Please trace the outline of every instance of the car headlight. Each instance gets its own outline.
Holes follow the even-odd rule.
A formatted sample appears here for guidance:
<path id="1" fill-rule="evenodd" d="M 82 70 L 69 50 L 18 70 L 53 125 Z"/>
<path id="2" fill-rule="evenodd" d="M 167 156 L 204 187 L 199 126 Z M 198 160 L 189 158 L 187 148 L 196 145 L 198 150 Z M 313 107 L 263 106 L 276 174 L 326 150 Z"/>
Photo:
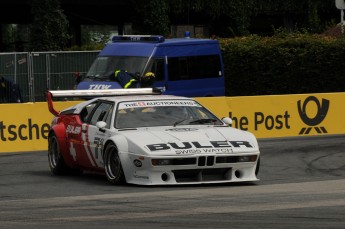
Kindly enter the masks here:
<path id="1" fill-rule="evenodd" d="M 187 157 L 189 158 L 179 158 L 163 159 L 164 158 L 156 159 L 152 159 L 151 161 L 153 166 L 158 166 L 175 165 L 195 165 L 196 163 L 196 158 L 191 158 Z"/>
<path id="2" fill-rule="evenodd" d="M 247 156 L 239 156 L 238 158 L 238 162 L 255 162 L 257 159 L 257 155 L 249 155 Z"/>
<path id="3" fill-rule="evenodd" d="M 158 166 L 171 165 L 172 163 L 173 162 L 169 159 L 152 159 L 152 165 L 154 166 Z"/>

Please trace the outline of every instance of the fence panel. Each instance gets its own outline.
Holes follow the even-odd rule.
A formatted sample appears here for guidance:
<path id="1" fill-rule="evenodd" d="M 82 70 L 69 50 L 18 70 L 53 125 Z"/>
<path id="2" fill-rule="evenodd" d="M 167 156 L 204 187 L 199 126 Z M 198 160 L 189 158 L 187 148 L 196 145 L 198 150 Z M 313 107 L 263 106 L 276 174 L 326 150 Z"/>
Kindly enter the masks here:
<path id="1" fill-rule="evenodd" d="M 33 96 L 32 98 L 33 102 L 44 101 L 45 95 L 44 93 L 48 90 L 48 83 L 47 85 L 48 80 L 47 80 L 49 75 L 46 58 L 51 54 L 37 53 L 31 53 L 31 75 L 33 82 L 32 86 L 33 88 Z"/>
<path id="2" fill-rule="evenodd" d="M 56 90 L 73 89 L 75 84 L 75 78 L 77 71 L 79 74 L 86 73 L 94 60 L 100 51 L 78 51 L 76 52 L 48 52 L 16 53 L 0 53 L 0 80 L 5 79 L 7 81 L 18 85 L 20 89 L 22 98 L 22 102 L 36 102 L 45 101 L 44 95 L 46 90 Z M 0 81 L 0 103 L 8 103 L 13 102 L 8 99 L 10 96 L 10 92 L 1 88 L 2 85 Z"/>
<path id="3" fill-rule="evenodd" d="M 73 89 L 75 85 L 75 81 L 76 73 L 86 73 L 87 71 L 98 54 L 98 52 L 67 52 L 65 53 L 53 53 L 50 57 L 50 89 L 59 89 L 63 90 L 68 89 Z"/>
<path id="4" fill-rule="evenodd" d="M 0 79 L 2 82 L 5 81 L 6 83 L 1 83 L 0 87 L 0 103 L 15 102 L 11 97 L 12 92 L 10 86 L 14 84 L 18 85 L 20 90 L 21 102 L 28 102 L 30 97 L 29 92 L 29 60 L 28 53 L 24 52 L 20 53 L 0 53 Z"/>
<path id="5" fill-rule="evenodd" d="M 47 89 L 52 90 L 69 90 L 74 88 L 75 83 L 75 79 L 76 73 L 86 73 L 89 68 L 94 60 L 98 56 L 99 51 L 91 51 L 89 52 L 36 52 L 32 53 L 33 60 L 32 71 L 32 76 L 34 80 L 34 90 L 35 94 L 34 99 L 36 101 L 45 101 L 44 94 Z"/>

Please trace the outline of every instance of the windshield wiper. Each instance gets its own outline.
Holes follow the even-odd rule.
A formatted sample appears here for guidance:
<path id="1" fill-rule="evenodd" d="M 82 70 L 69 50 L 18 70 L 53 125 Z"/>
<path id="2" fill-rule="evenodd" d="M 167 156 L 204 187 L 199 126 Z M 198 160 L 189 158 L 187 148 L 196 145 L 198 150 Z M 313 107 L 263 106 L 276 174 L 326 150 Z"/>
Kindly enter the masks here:
<path id="1" fill-rule="evenodd" d="M 177 121 L 172 125 L 175 127 L 181 123 L 188 119 L 188 118 L 178 121 Z"/>
<path id="2" fill-rule="evenodd" d="M 218 121 L 216 119 L 212 119 L 208 118 L 209 119 L 200 119 L 189 122 L 189 124 L 199 124 L 214 123 Z"/>
<path id="3" fill-rule="evenodd" d="M 89 75 L 84 78 L 91 79 L 102 79 L 105 77 L 93 75 Z"/>

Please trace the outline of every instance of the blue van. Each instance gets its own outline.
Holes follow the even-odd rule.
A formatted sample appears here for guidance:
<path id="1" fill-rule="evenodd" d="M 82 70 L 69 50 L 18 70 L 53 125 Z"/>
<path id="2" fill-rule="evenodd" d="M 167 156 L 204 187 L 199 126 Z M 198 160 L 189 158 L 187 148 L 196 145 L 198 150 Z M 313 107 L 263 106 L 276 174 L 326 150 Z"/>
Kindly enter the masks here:
<path id="1" fill-rule="evenodd" d="M 122 88 L 115 79 L 114 72 L 119 69 L 141 76 L 148 72 L 152 72 L 156 75 L 153 87 L 163 88 L 164 94 L 170 94 L 190 97 L 221 96 L 225 96 L 224 73 L 224 68 L 219 44 L 217 40 L 184 38 L 166 39 L 162 36 L 114 36 L 111 42 L 106 45 L 94 62 L 86 75 L 77 86 L 77 89 L 109 89 Z"/>

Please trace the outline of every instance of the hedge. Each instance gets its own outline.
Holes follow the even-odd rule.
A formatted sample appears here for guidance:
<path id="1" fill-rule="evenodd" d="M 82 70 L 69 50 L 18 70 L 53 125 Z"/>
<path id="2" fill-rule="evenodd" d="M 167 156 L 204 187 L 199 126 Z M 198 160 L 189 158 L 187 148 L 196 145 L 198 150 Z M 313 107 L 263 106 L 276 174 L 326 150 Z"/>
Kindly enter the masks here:
<path id="1" fill-rule="evenodd" d="M 265 95 L 315 93 L 332 92 L 345 92 L 345 39 L 303 34 L 297 33 L 284 36 L 265 37 L 251 36 L 219 40 L 222 51 L 225 70 L 226 96 Z"/>

